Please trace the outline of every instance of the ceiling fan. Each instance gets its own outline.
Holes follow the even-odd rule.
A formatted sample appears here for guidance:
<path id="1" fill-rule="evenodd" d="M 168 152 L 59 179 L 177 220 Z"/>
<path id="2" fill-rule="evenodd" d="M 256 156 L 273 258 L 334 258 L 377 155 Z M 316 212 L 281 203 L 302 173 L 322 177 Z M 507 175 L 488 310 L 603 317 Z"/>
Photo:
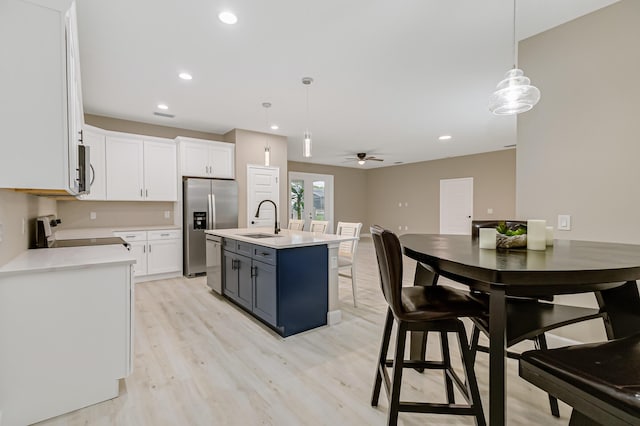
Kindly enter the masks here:
<path id="1" fill-rule="evenodd" d="M 347 157 L 346 160 L 351 161 L 357 161 L 359 165 L 363 165 L 368 161 L 384 161 L 383 159 L 375 157 L 376 156 L 369 156 L 365 153 L 357 153 L 355 157 Z"/>

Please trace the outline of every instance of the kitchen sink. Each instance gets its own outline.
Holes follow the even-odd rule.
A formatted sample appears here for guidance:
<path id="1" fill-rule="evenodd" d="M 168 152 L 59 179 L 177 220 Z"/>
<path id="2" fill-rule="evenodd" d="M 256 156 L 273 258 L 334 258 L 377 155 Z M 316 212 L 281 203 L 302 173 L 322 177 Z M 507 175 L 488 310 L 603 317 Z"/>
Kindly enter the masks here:
<path id="1" fill-rule="evenodd" d="M 259 233 L 253 233 L 249 234 L 238 234 L 238 236 L 242 236 L 244 237 L 260 239 L 265 238 L 269 238 L 282 237 L 282 235 L 273 234 Z"/>

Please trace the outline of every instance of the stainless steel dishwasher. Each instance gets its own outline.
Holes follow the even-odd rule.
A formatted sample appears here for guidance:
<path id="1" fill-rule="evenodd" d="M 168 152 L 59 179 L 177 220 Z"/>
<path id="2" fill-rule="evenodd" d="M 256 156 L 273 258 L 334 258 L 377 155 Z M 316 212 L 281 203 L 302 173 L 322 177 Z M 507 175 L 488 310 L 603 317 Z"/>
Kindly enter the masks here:
<path id="1" fill-rule="evenodd" d="M 214 291 L 219 294 L 222 294 L 222 237 L 206 234 L 206 267 L 207 285 Z"/>

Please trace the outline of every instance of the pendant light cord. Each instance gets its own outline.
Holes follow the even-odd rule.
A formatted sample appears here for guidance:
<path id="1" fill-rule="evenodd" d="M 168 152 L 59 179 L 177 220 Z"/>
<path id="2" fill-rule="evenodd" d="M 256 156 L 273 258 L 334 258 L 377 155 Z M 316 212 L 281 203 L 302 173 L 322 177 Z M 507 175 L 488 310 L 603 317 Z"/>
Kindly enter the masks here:
<path id="1" fill-rule="evenodd" d="M 513 39 L 512 52 L 514 60 L 514 69 L 518 68 L 517 67 L 517 59 L 516 38 L 516 8 L 517 0 L 514 0 L 513 5 Z"/>
<path id="2" fill-rule="evenodd" d="M 309 84 L 306 84 L 306 106 L 307 124 L 307 133 L 309 130 Z"/>

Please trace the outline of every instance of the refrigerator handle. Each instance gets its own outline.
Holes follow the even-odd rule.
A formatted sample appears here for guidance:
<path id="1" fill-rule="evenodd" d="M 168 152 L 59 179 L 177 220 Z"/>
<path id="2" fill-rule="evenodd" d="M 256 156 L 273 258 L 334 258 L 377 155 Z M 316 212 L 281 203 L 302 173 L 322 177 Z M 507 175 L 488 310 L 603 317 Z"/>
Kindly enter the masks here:
<path id="1" fill-rule="evenodd" d="M 213 195 L 209 194 L 207 195 L 208 201 L 208 208 L 207 223 L 207 229 L 213 229 L 213 227 L 212 222 L 213 224 L 212 217 L 213 210 L 212 201 L 212 196 Z"/>
<path id="2" fill-rule="evenodd" d="M 215 194 L 211 194 L 210 196 L 211 210 L 211 221 L 212 225 L 211 229 L 216 229 L 216 215 L 215 198 Z"/>

